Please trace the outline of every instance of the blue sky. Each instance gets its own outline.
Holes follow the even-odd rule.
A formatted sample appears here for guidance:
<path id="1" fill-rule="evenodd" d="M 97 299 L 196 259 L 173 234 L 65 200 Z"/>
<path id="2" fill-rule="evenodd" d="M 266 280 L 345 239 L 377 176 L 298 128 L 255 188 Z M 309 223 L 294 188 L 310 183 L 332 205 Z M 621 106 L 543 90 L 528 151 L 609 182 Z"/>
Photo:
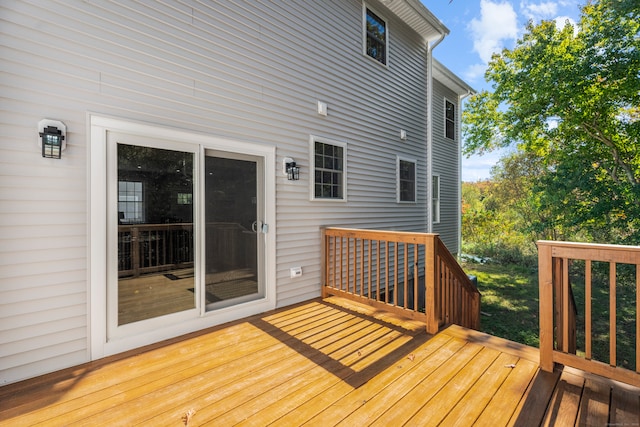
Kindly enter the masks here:
<path id="1" fill-rule="evenodd" d="M 585 1 L 569 0 L 522 0 L 514 1 L 492 0 L 421 0 L 424 5 L 449 28 L 450 34 L 434 49 L 434 56 L 476 90 L 491 89 L 490 85 L 484 81 L 484 72 L 493 52 L 500 52 L 503 47 L 511 48 L 522 34 L 528 21 L 554 20 L 563 26 L 567 19 L 574 23 L 578 20 L 580 7 Z M 496 152 L 462 159 L 462 181 L 475 181 L 489 178 L 491 169 L 503 153 Z"/>

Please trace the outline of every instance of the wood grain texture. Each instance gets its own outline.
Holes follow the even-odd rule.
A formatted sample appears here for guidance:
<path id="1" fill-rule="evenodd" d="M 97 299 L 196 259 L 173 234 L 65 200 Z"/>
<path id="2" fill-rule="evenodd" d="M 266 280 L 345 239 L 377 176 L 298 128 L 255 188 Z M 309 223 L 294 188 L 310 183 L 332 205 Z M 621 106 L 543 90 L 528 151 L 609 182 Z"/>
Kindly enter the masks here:
<path id="1" fill-rule="evenodd" d="M 425 333 L 424 324 L 417 327 L 416 321 L 382 315 L 371 307 L 333 297 L 329 300 L 314 300 L 189 335 L 127 353 L 0 388 L 0 425 L 190 425 L 244 425 L 248 426 L 343 425 L 487 425 L 492 426 L 558 424 L 565 420 L 591 425 L 607 419 L 629 423 L 638 421 L 640 389 L 570 368 L 549 373 L 540 371 L 534 349 L 459 327 L 450 327 L 433 336 Z"/>

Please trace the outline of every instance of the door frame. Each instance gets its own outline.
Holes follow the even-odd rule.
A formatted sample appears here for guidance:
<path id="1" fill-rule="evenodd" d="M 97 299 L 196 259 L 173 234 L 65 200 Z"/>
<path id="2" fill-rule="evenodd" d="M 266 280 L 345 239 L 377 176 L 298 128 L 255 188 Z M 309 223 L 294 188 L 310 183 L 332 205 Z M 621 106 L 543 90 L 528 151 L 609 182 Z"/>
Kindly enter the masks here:
<path id="1" fill-rule="evenodd" d="M 88 122 L 90 139 L 88 156 L 89 198 L 88 232 L 89 262 L 88 306 L 90 359 L 93 360 L 195 331 L 276 308 L 276 262 L 275 255 L 276 229 L 275 206 L 276 146 L 222 138 L 209 135 L 95 115 L 89 115 Z M 108 149 L 107 137 L 110 131 L 145 138 L 154 138 L 188 144 L 196 147 L 197 194 L 199 198 L 203 197 L 203 186 L 199 184 L 203 179 L 205 149 L 263 157 L 264 223 L 268 224 L 268 232 L 264 237 L 264 264 L 265 296 L 256 300 L 210 311 L 199 301 L 193 314 L 187 315 L 183 312 L 167 316 L 161 327 L 144 330 L 132 329 L 132 334 L 121 336 L 109 336 L 107 318 L 107 291 L 109 271 L 108 234 L 108 178 L 113 175 L 107 160 Z M 196 261 L 204 262 L 203 236 L 196 236 Z M 201 202 L 194 213 L 194 224 L 201 224 L 204 212 Z M 169 318 L 176 319 L 172 323 Z"/>

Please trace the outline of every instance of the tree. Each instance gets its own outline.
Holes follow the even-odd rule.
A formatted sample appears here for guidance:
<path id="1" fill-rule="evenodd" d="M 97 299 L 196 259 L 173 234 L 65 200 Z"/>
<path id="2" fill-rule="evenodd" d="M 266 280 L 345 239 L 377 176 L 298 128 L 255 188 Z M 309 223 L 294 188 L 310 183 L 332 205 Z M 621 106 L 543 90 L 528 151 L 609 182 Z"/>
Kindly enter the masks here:
<path id="1" fill-rule="evenodd" d="M 466 155 L 514 145 L 521 151 L 542 159 L 536 190 L 540 193 L 539 205 L 567 228 L 589 229 L 592 237 L 611 238 L 598 233 L 601 227 L 617 227 L 622 231 L 621 240 L 640 242 L 640 142 L 640 4 L 635 0 L 600 0 L 591 2 L 583 7 L 577 29 L 568 23 L 560 30 L 553 21 L 544 21 L 537 25 L 529 23 L 524 35 L 514 48 L 493 56 L 486 73 L 487 80 L 493 82 L 493 92 L 482 91 L 470 99 L 462 116 Z"/>

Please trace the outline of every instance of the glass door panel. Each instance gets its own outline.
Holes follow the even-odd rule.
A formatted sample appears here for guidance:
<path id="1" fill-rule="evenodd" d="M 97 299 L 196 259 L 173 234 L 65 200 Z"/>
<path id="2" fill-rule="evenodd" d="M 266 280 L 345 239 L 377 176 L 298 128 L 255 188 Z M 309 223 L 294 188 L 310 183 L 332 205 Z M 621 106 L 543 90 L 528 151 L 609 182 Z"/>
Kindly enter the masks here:
<path id="1" fill-rule="evenodd" d="M 205 297 L 208 309 L 214 309 L 260 298 L 264 296 L 261 277 L 260 264 L 263 233 L 261 220 L 262 216 L 262 197 L 258 177 L 261 176 L 262 162 L 260 158 L 250 156 L 223 154 L 207 150 L 205 158 L 205 221 L 206 225 L 205 238 Z"/>
<path id="2" fill-rule="evenodd" d="M 117 322 L 118 326 L 195 308 L 194 251 L 194 218 L 193 199 L 194 153 L 117 143 L 118 182 L 117 191 L 118 221 L 118 269 Z"/>

